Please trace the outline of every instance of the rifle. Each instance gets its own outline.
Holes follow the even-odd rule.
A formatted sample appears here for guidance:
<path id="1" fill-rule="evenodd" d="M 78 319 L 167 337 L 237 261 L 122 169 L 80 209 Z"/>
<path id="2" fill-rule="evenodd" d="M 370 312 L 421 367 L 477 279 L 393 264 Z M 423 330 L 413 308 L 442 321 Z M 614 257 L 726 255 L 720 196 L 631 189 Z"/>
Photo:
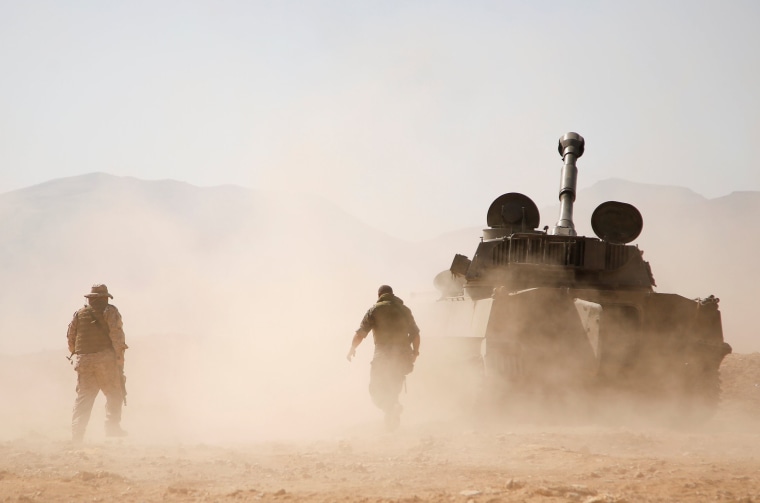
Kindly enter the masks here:
<path id="1" fill-rule="evenodd" d="M 121 386 L 123 397 L 123 403 L 125 407 L 127 404 L 127 398 L 126 380 L 127 378 L 123 371 L 123 367 L 121 373 Z"/>

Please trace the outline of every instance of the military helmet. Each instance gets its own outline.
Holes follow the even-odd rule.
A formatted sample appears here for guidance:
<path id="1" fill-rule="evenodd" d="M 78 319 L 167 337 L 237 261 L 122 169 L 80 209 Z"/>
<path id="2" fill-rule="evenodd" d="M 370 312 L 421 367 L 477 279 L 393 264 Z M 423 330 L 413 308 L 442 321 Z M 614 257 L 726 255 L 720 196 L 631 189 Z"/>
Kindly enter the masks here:
<path id="1" fill-rule="evenodd" d="M 95 284 L 91 287 L 91 291 L 89 294 L 85 294 L 84 297 L 89 298 L 109 297 L 113 300 L 113 296 L 108 292 L 108 287 L 104 284 Z"/>

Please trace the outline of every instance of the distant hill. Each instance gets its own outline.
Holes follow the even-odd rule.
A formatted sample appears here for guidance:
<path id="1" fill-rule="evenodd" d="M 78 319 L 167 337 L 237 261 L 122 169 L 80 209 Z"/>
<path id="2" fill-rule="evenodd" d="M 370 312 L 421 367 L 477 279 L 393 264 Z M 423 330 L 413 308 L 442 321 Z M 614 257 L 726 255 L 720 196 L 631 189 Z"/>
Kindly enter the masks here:
<path id="1" fill-rule="evenodd" d="M 210 338 L 242 333 L 254 339 L 284 333 L 314 334 L 328 333 L 337 338 L 349 337 L 380 283 L 392 283 L 402 297 L 432 289 L 432 277 L 449 266 L 455 253 L 473 256 L 483 225 L 460 229 L 423 242 L 407 242 L 370 227 L 325 200 L 313 196 L 258 191 L 235 186 L 201 188 L 173 180 L 148 181 L 97 173 L 57 180 L 0 195 L 0 270 L 6 287 L 0 290 L 0 353 L 65 348 L 64 331 L 73 311 L 85 302 L 82 296 L 93 282 L 107 282 L 115 296 L 114 302 L 122 311 L 129 336 L 136 337 L 158 334 L 188 334 Z M 579 192 L 573 217 L 580 234 L 592 235 L 589 222 L 594 207 L 607 199 L 634 203 L 644 216 L 644 231 L 636 241 L 653 267 L 659 290 L 695 297 L 713 294 L 720 297 L 727 340 L 740 351 L 760 350 L 751 314 L 760 289 L 753 256 L 759 240 L 752 231 L 760 211 L 760 192 L 741 192 L 710 200 L 683 188 L 640 184 L 619 180 L 605 180 Z M 559 207 L 542 208 L 541 227 L 555 224 Z M 483 224 L 490 201 L 482 201 Z"/>

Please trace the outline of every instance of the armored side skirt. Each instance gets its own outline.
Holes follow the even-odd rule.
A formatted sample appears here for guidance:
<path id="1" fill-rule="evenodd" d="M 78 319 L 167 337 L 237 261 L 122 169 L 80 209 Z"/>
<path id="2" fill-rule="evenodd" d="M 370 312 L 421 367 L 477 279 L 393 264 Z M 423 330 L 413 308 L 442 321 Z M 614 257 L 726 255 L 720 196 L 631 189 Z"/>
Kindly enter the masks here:
<path id="1" fill-rule="evenodd" d="M 724 342 L 717 303 L 688 299 L 677 295 L 655 293 L 537 288 L 495 297 L 486 329 L 485 369 L 490 385 L 502 388 L 503 392 L 558 395 L 567 392 L 602 392 L 627 393 L 642 398 L 686 399 L 714 407 L 719 397 L 718 369 L 723 358 L 732 349 Z"/>

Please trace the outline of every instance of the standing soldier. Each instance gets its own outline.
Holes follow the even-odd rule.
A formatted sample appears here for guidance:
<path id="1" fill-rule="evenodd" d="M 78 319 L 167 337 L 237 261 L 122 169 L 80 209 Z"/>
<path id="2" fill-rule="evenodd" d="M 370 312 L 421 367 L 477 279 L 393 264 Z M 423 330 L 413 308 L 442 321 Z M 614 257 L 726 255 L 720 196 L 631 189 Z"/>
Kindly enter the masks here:
<path id="1" fill-rule="evenodd" d="M 67 335 L 69 352 L 76 356 L 75 366 L 78 376 L 76 391 L 77 395 L 73 410 L 72 425 L 72 438 L 74 442 L 82 442 L 96 396 L 101 389 L 106 397 L 106 416 L 105 431 L 107 436 L 122 437 L 127 434 L 120 426 L 122 405 L 126 400 L 125 378 L 123 373 L 124 353 L 127 348 L 121 315 L 116 307 L 109 304 L 108 299 L 113 297 L 104 284 L 92 285 L 91 293 L 84 295 L 88 300 L 88 304 L 76 312 L 68 327 Z"/>
<path id="2" fill-rule="evenodd" d="M 406 377 L 413 369 L 413 365 L 419 353 L 420 338 L 419 331 L 410 309 L 404 305 L 403 301 L 394 295 L 391 286 L 383 285 L 378 288 L 378 300 L 366 313 L 352 340 L 351 348 L 347 356 L 348 361 L 352 360 L 360 343 L 372 330 L 375 346 L 374 356 L 371 365 L 369 392 L 374 404 L 385 412 L 385 425 L 390 430 L 395 430 L 399 424 L 402 407 L 397 400 Z"/>

